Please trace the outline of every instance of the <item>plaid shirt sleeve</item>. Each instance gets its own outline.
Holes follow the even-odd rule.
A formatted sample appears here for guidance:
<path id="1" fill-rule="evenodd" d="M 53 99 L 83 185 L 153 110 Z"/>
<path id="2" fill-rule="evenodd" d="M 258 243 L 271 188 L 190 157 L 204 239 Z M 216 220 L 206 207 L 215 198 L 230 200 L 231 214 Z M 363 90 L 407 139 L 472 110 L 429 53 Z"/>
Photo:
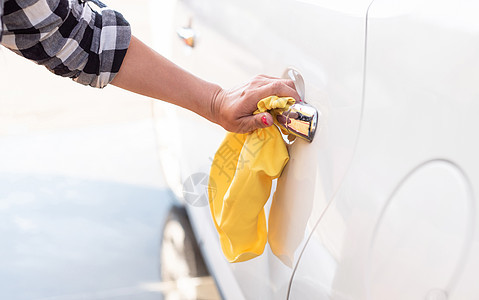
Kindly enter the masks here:
<path id="1" fill-rule="evenodd" d="M 98 11 L 93 10 L 85 0 L 0 0 L 0 23 L 3 22 L 3 27 L 0 33 L 1 44 L 18 54 L 48 68 L 52 72 L 58 75 L 71 78 L 78 83 L 95 87 L 102 88 L 112 81 L 119 70 L 129 45 L 131 34 L 130 26 L 120 13 L 106 7 L 97 1 L 92 1 L 99 6 Z M 3 18 L 1 13 L 3 4 Z"/>

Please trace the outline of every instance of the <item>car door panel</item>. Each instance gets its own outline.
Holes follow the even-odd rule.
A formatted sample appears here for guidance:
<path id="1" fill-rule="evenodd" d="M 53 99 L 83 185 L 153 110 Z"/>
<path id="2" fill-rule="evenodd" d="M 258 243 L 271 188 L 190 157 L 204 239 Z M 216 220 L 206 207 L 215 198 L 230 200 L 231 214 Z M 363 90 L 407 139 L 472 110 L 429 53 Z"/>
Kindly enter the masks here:
<path id="1" fill-rule="evenodd" d="M 276 9 L 273 14 L 282 20 L 277 31 L 285 33 L 278 45 L 289 45 L 285 47 L 277 47 L 271 50 L 276 52 L 268 66 L 269 73 L 279 73 L 285 71 L 278 62 L 284 62 L 282 67 L 291 65 L 302 74 L 305 82 L 305 100 L 320 111 L 319 128 L 312 143 L 297 140 L 289 146 L 290 160 L 278 182 L 275 198 L 272 202 L 269 220 L 269 244 L 272 250 L 285 265 L 294 268 L 309 234 L 340 185 L 348 168 L 354 152 L 361 117 L 365 29 L 365 18 L 369 1 L 296 1 L 279 1 L 283 6 Z"/>
<path id="2" fill-rule="evenodd" d="M 294 299 L 307 295 L 322 295 L 324 299 L 477 299 L 479 295 L 474 279 L 478 277 L 477 207 L 473 191 L 478 188 L 478 143 L 472 138 L 479 124 L 476 117 L 479 107 L 477 103 L 479 71 L 479 28 L 472 12 L 477 11 L 479 5 L 472 1 L 411 1 L 375 0 L 368 14 L 367 54 L 364 110 L 356 152 L 344 183 L 314 230 L 301 258 L 293 279 L 290 296 Z"/>
<path id="3" fill-rule="evenodd" d="M 307 238 L 343 180 L 354 152 L 361 117 L 366 13 L 370 0 L 315 1 L 273 0 L 253 1 L 185 0 L 179 2 L 175 28 L 190 24 L 197 34 L 194 48 L 186 50 L 179 40 L 174 47 L 173 58 L 175 62 L 201 77 L 218 83 L 225 87 L 230 87 L 261 73 L 281 77 L 291 66 L 300 71 L 305 81 L 305 100 L 317 108 L 321 114 L 319 129 L 313 142 L 309 143 L 299 140 L 288 146 L 291 159 L 277 185 L 276 199 L 267 203 L 266 212 L 270 211 L 269 243 L 262 256 L 244 263 L 228 264 L 211 255 L 212 264 L 226 265 L 246 298 L 276 299 L 286 297 L 291 275 Z M 212 157 L 223 137 L 221 129 L 182 109 L 175 109 L 175 117 L 170 119 L 169 125 L 178 129 L 176 138 L 181 152 L 178 156 L 182 180 L 197 172 L 208 172 Z M 218 242 L 213 240 L 214 229 L 207 207 L 189 207 L 188 211 L 202 248 L 220 247 Z M 212 249 L 203 249 L 206 254 Z"/>

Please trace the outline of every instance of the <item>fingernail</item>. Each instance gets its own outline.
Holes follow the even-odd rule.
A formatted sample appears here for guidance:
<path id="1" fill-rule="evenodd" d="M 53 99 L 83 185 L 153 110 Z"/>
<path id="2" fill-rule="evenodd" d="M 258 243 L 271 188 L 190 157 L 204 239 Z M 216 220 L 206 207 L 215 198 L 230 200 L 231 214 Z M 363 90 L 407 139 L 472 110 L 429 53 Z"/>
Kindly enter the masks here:
<path id="1" fill-rule="evenodd" d="M 261 118 L 262 122 L 266 125 L 268 126 L 269 125 L 267 121 L 267 119 L 265 115 L 264 114 Z"/>

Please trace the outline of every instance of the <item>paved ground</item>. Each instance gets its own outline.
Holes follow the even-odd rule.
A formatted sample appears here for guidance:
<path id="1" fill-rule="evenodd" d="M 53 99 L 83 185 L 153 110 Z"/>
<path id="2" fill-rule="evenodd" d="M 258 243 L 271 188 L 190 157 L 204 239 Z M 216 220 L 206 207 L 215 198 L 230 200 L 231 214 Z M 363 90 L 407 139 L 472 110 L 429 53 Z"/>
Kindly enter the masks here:
<path id="1" fill-rule="evenodd" d="M 68 79 L 56 77 L 43 68 L 12 54 L 5 47 L 0 50 L 0 245 L 0 299 L 162 299 L 159 278 L 158 253 L 162 223 L 173 197 L 165 185 L 160 171 L 155 142 L 150 100 L 112 87 L 99 90 L 81 86 Z M 134 33 L 144 41 L 166 51 L 167 40 L 160 37 L 169 27 L 163 25 L 168 19 L 155 17 L 154 10 L 158 10 L 158 1 L 136 0 L 111 0 L 109 4 L 124 14 L 132 25 Z"/>

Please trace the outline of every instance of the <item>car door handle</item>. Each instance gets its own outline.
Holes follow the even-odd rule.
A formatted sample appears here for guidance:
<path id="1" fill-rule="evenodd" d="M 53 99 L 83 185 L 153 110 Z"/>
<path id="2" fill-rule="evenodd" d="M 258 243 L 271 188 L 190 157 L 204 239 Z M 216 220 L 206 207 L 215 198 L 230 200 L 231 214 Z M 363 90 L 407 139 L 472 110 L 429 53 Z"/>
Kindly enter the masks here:
<path id="1" fill-rule="evenodd" d="M 190 18 L 187 26 L 184 26 L 177 29 L 176 32 L 179 38 L 188 46 L 192 48 L 195 46 L 196 37 L 196 33 L 194 29 L 192 27 L 192 19 Z"/>
<path id="2" fill-rule="evenodd" d="M 296 103 L 287 110 L 276 116 L 279 125 L 285 130 L 289 133 L 295 136 L 303 139 L 309 142 L 312 142 L 317 128 L 318 122 L 318 111 L 312 106 L 308 104 Z"/>
<path id="3" fill-rule="evenodd" d="M 287 110 L 276 116 L 279 126 L 294 136 L 301 138 L 309 142 L 312 142 L 318 125 L 318 111 L 312 106 L 304 102 L 300 103 L 296 103 Z M 295 69 L 289 68 L 284 75 L 290 78 L 293 82 L 300 98 L 304 100 L 305 94 L 305 87 L 304 80 L 300 73 Z"/>

